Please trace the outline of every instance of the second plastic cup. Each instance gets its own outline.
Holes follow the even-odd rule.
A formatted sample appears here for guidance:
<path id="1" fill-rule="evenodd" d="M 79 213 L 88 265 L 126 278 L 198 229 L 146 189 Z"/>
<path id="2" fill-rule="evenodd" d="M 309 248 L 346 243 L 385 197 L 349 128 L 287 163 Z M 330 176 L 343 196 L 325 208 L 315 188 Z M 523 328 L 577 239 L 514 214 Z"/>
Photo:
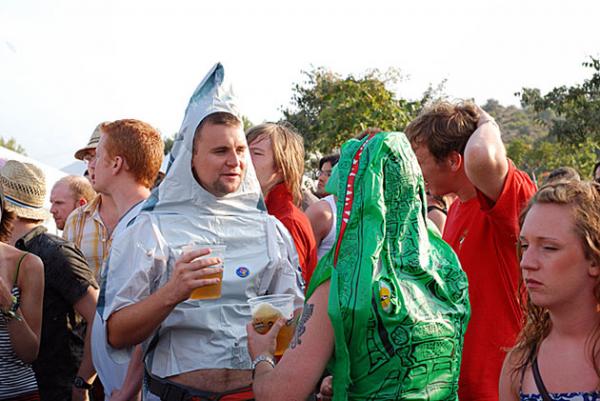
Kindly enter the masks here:
<path id="1" fill-rule="evenodd" d="M 221 297 L 223 272 L 204 276 L 208 279 L 213 278 L 218 278 L 220 279 L 218 283 L 197 288 L 193 290 L 190 296 L 190 299 L 217 299 Z M 211 252 L 210 253 L 197 259 L 212 257 L 217 257 L 221 259 L 223 263 L 209 267 L 224 267 L 224 264 L 226 245 L 214 245 L 194 243 L 182 247 L 182 252 L 189 252 L 198 249 L 210 248 Z"/>
<path id="2" fill-rule="evenodd" d="M 290 294 L 276 294 L 251 298 L 247 301 L 250 306 L 252 315 L 253 325 L 256 331 L 261 334 L 267 333 L 271 328 L 278 318 L 286 318 L 286 323 L 280 330 L 277 337 L 277 343 L 275 356 L 281 356 L 288 347 L 291 340 L 294 334 L 296 324 L 293 316 L 294 310 L 294 296 Z"/>

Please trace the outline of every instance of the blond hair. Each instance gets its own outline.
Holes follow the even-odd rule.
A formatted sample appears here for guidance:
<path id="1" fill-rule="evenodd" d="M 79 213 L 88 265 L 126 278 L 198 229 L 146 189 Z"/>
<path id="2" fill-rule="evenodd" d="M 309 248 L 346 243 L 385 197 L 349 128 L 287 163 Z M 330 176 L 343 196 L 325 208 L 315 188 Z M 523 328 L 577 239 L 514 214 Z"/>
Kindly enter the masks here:
<path id="1" fill-rule="evenodd" d="M 304 171 L 304 150 L 303 139 L 295 130 L 291 125 L 282 123 L 263 123 L 249 129 L 246 135 L 248 144 L 250 144 L 259 138 L 269 138 L 271 141 L 275 166 L 281 173 L 286 187 L 292 195 L 294 203 L 300 207 L 302 198 L 301 187 L 302 178 Z"/>
<path id="2" fill-rule="evenodd" d="M 523 210 L 520 217 L 520 225 L 522 226 L 527 214 L 535 204 L 553 204 L 569 206 L 571 210 L 575 231 L 580 240 L 586 258 L 600 265 L 600 185 L 590 181 L 568 180 L 557 180 L 542 187 L 532 198 L 528 204 Z M 542 342 L 548 335 L 552 326 L 548 309 L 533 304 L 521 282 L 520 289 L 520 301 L 526 317 L 525 325 L 521 331 L 516 344 L 512 351 L 519 357 L 515 366 L 515 372 L 524 370 L 527 366 L 532 352 L 536 352 Z M 589 339 L 590 351 L 595 371 L 600 378 L 600 367 L 598 363 L 600 356 L 600 324 L 598 324 L 591 334 Z M 597 277 L 593 292 L 596 302 L 600 303 L 600 277 Z"/>
<path id="3" fill-rule="evenodd" d="M 83 198 L 88 203 L 92 201 L 96 195 L 96 193 L 93 188 L 89 180 L 82 176 L 69 175 L 57 180 L 53 187 L 55 187 L 60 184 L 66 184 L 69 189 L 73 195 L 74 200 L 78 201 Z"/>

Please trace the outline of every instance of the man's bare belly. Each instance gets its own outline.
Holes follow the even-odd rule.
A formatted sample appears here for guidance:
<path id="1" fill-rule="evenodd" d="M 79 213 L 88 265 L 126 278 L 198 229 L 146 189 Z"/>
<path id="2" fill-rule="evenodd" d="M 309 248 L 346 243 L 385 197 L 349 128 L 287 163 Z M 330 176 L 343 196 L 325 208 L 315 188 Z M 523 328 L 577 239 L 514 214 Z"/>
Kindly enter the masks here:
<path id="1" fill-rule="evenodd" d="M 251 370 L 214 369 L 203 369 L 184 373 L 178 375 L 169 377 L 168 380 L 194 389 L 212 392 L 224 392 L 251 385 L 252 379 Z"/>

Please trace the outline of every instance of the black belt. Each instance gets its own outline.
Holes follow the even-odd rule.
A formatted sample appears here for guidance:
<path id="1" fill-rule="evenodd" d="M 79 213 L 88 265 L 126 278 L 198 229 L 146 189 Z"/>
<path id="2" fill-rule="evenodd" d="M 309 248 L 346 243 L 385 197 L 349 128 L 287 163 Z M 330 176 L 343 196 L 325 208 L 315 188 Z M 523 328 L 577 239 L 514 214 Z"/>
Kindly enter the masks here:
<path id="1" fill-rule="evenodd" d="M 239 391 L 239 389 L 222 393 L 216 393 L 188 388 L 165 379 L 156 378 L 146 371 L 145 375 L 149 390 L 163 401 L 217 401 L 226 395 L 235 393 Z"/>

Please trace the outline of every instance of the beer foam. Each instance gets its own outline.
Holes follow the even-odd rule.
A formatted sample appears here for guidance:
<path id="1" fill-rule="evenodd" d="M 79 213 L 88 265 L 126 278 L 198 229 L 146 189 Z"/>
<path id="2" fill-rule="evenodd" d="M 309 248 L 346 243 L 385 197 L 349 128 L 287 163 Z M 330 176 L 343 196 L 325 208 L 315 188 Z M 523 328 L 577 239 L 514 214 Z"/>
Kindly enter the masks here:
<path id="1" fill-rule="evenodd" d="M 260 303 L 256 308 L 253 313 L 254 319 L 271 319 L 275 317 L 284 317 L 280 310 L 268 303 Z"/>

